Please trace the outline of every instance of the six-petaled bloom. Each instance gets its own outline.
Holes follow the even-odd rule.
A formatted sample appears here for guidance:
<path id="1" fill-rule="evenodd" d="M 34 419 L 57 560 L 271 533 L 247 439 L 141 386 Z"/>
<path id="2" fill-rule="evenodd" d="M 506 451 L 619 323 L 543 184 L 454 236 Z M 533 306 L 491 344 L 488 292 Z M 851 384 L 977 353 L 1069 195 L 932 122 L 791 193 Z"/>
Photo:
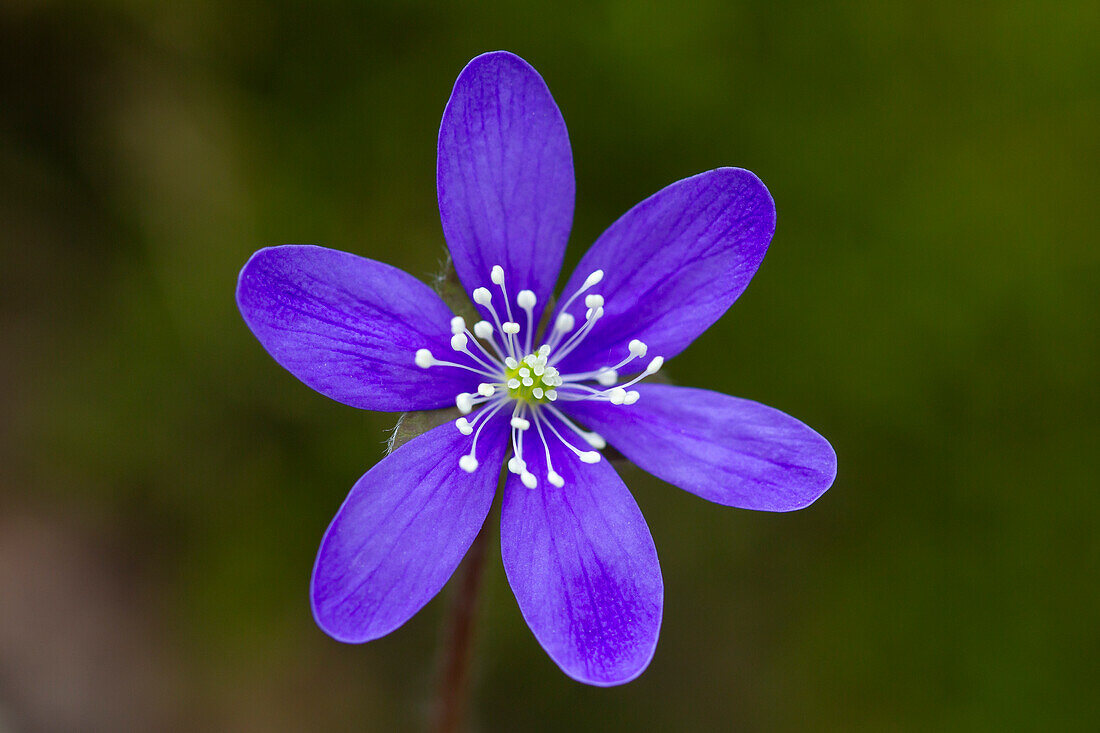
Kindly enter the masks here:
<path id="1" fill-rule="evenodd" d="M 390 265 L 315 246 L 278 246 L 256 252 L 241 272 L 236 299 L 247 324 L 275 359 L 307 385 L 339 402 L 369 410 L 406 411 L 457 406 L 463 415 L 414 438 L 377 464 L 356 483 L 323 537 L 311 581 L 311 605 L 318 625 L 337 640 L 364 643 L 397 629 L 441 590 L 483 525 L 506 464 L 500 523 L 502 562 L 521 611 L 539 643 L 566 674 L 584 683 L 613 686 L 638 677 L 653 657 L 662 616 L 663 580 L 652 537 L 633 497 L 600 452 L 608 443 L 641 468 L 711 502 L 754 510 L 789 511 L 809 505 L 832 484 L 837 462 L 830 443 L 802 423 L 770 407 L 706 390 L 642 383 L 720 317 L 744 290 L 763 258 L 775 228 L 775 206 L 764 184 L 746 169 L 719 168 L 676 182 L 636 205 L 609 228 L 584 256 L 542 329 L 572 223 L 574 188 L 572 155 L 564 121 L 542 78 L 523 60 L 503 51 L 475 57 L 459 75 L 442 120 L 438 143 L 437 188 L 443 230 L 457 273 L 481 316 L 474 324 L 456 316 L 430 287 Z"/>

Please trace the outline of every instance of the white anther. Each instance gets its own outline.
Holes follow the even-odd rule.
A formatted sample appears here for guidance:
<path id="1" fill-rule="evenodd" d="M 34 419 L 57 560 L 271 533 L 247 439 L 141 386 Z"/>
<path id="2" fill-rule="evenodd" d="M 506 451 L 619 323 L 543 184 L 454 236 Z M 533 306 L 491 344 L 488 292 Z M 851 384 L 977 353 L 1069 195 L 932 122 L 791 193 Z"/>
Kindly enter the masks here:
<path id="1" fill-rule="evenodd" d="M 596 294 L 590 294 L 585 297 L 585 306 L 590 309 L 597 308 L 604 305 L 604 299 L 602 295 Z"/>
<path id="2" fill-rule="evenodd" d="M 458 394 L 456 397 L 456 407 L 464 414 L 470 413 L 473 407 L 472 399 L 473 397 L 471 394 L 463 392 Z"/>
<path id="3" fill-rule="evenodd" d="M 508 321 L 503 323 L 502 328 L 505 334 L 513 335 L 519 333 L 520 329 L 520 324 L 515 322 Z"/>
<path id="4" fill-rule="evenodd" d="M 473 291 L 472 296 L 473 301 L 480 305 L 488 305 L 491 301 L 492 297 L 490 291 L 484 287 L 478 287 Z"/>
<path id="5" fill-rule="evenodd" d="M 525 431 L 530 428 L 530 421 L 520 417 L 512 417 L 510 423 L 512 428 Z"/>
<path id="6" fill-rule="evenodd" d="M 578 457 L 584 462 L 590 464 L 594 464 L 600 461 L 601 455 L 599 452 L 593 451 L 585 451 L 577 453 Z"/>
<path id="7" fill-rule="evenodd" d="M 506 386 L 510 389 L 515 390 L 513 389 L 518 389 L 521 385 L 520 380 L 513 378 L 507 381 Z"/>
<path id="8" fill-rule="evenodd" d="M 648 348 L 645 343 L 637 339 L 634 339 L 629 342 L 628 347 L 631 356 L 636 357 L 643 357 L 646 355 Z"/>
<path id="9" fill-rule="evenodd" d="M 514 474 L 522 474 L 526 469 L 526 463 L 521 459 L 514 456 L 508 460 L 507 466 L 509 471 Z"/>
<path id="10" fill-rule="evenodd" d="M 524 486 L 529 489 L 534 489 L 537 485 L 537 479 L 535 475 L 525 470 L 519 475 Z"/>
<path id="11" fill-rule="evenodd" d="M 418 367 L 426 369 L 432 366 L 436 362 L 430 350 L 424 348 L 416 350 L 415 358 L 415 362 Z"/>
<path id="12" fill-rule="evenodd" d="M 459 460 L 459 466 L 468 473 L 473 473 L 478 467 L 478 460 L 472 455 L 463 455 Z"/>
<path id="13" fill-rule="evenodd" d="M 563 332 L 567 332 L 572 331 L 575 325 L 575 317 L 569 313 L 562 313 L 557 318 L 555 324 L 555 330 Z"/>
<path id="14" fill-rule="evenodd" d="M 627 394 L 623 404 L 628 405 L 633 405 L 638 401 L 640 397 L 640 392 L 633 390 L 627 392 Z"/>
<path id="15" fill-rule="evenodd" d="M 491 270 L 491 280 L 494 284 L 501 285 L 504 281 L 504 269 L 499 265 L 494 265 Z"/>
<path id="16" fill-rule="evenodd" d="M 581 434 L 591 447 L 600 450 L 606 448 L 607 442 L 602 436 L 595 432 L 586 432 Z"/>
<path id="17" fill-rule="evenodd" d="M 626 392 L 622 387 L 617 387 L 609 391 L 608 395 L 609 399 L 612 404 L 619 405 L 623 404 L 626 398 Z"/>
<path id="18" fill-rule="evenodd" d="M 603 270 L 597 269 L 588 276 L 582 286 L 582 289 L 586 289 L 595 285 L 602 281 L 604 274 Z"/>
<path id="19" fill-rule="evenodd" d="M 546 372 L 546 366 L 541 363 L 536 363 L 532 368 L 532 372 L 537 376 L 543 376 Z"/>
<path id="20" fill-rule="evenodd" d="M 556 401 L 558 396 L 556 390 L 550 389 L 545 391 L 545 398 L 552 402 Z"/>
<path id="21" fill-rule="evenodd" d="M 610 386 L 615 384 L 618 378 L 618 374 L 616 370 L 612 369 L 607 369 L 596 375 L 596 381 L 603 386 Z"/>
<path id="22" fill-rule="evenodd" d="M 544 395 L 544 389 L 541 387 L 537 387 L 532 390 L 535 399 L 542 399 Z"/>
<path id="23" fill-rule="evenodd" d="M 564 485 L 564 480 L 556 471 L 550 470 L 547 475 L 548 481 L 553 485 L 558 488 L 562 488 Z"/>
<path id="24" fill-rule="evenodd" d="M 525 367 L 518 370 L 518 376 L 522 378 L 529 377 L 531 376 L 531 370 Z"/>
<path id="25" fill-rule="evenodd" d="M 493 333 L 493 328 L 492 324 L 485 320 L 481 320 L 474 324 L 473 331 L 477 338 L 485 340 L 490 339 Z"/>
<path id="26" fill-rule="evenodd" d="M 465 351 L 468 345 L 468 338 L 464 332 L 459 332 L 452 335 L 450 342 L 453 350 L 460 352 Z"/>
<path id="27" fill-rule="evenodd" d="M 456 425 L 461 433 L 468 436 L 473 433 L 474 428 L 467 419 L 463 417 L 456 420 Z"/>
<path id="28" fill-rule="evenodd" d="M 537 354 L 539 357 L 546 358 L 549 354 L 551 350 L 551 346 L 543 344 L 538 348 Z"/>
<path id="29" fill-rule="evenodd" d="M 529 377 L 524 377 L 520 380 L 524 386 L 530 387 L 534 385 L 534 381 L 533 378 L 528 376 Z"/>
<path id="30" fill-rule="evenodd" d="M 532 290 L 521 290 L 517 295 L 517 304 L 525 310 L 530 310 L 535 306 L 537 299 Z"/>
<path id="31" fill-rule="evenodd" d="M 478 386 L 478 393 L 485 397 L 492 397 L 495 392 L 495 385 L 488 383 L 480 383 Z"/>
<path id="32" fill-rule="evenodd" d="M 508 369 L 514 369 L 518 367 L 519 363 L 514 357 L 509 356 L 505 358 L 505 364 Z"/>
<path id="33" fill-rule="evenodd" d="M 450 326 L 452 334 L 462 333 L 465 329 L 465 320 L 460 316 L 456 316 L 451 319 Z"/>
<path id="34" fill-rule="evenodd" d="M 653 358 L 649 364 L 646 368 L 645 372 L 648 374 L 653 374 L 657 372 L 663 366 L 664 360 L 663 356 L 658 356 Z"/>

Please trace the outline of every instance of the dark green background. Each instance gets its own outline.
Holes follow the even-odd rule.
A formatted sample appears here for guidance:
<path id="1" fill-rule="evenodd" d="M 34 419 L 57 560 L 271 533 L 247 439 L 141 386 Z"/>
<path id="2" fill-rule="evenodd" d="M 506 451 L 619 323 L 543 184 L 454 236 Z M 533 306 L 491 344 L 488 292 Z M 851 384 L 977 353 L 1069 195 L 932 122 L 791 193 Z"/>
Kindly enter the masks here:
<path id="1" fill-rule="evenodd" d="M 674 380 L 762 401 L 799 417 L 831 440 L 840 458 L 837 484 L 809 510 L 783 516 L 720 508 L 630 470 L 625 475 L 652 528 L 667 584 L 663 632 L 654 663 L 639 681 L 610 691 L 579 686 L 559 673 L 527 631 L 505 582 L 494 532 L 479 628 L 475 718 L 481 730 L 1086 730 L 1100 718 L 1098 602 L 1100 479 L 1100 249 L 1100 7 L 1097 3 L 700 3 L 593 2 L 468 4 L 323 2 L 68 3 L 19 1 L 0 9 L 0 329 L 0 730 L 206 729 L 251 731 L 416 729 L 427 712 L 443 603 L 436 601 L 392 636 L 365 646 L 339 646 L 314 627 L 306 587 L 320 535 L 354 480 L 380 458 L 392 416 L 355 411 L 316 395 L 272 362 L 242 323 L 232 299 L 237 272 L 252 251 L 269 244 L 316 243 L 387 261 L 420 276 L 433 272 L 444 252 L 434 193 L 436 131 L 454 78 L 471 56 L 502 47 L 524 56 L 543 74 L 566 117 L 574 150 L 578 198 L 567 266 L 626 208 L 672 181 L 721 164 L 749 167 L 767 183 L 778 205 L 778 232 L 754 282 L 726 316 L 668 369 Z"/>

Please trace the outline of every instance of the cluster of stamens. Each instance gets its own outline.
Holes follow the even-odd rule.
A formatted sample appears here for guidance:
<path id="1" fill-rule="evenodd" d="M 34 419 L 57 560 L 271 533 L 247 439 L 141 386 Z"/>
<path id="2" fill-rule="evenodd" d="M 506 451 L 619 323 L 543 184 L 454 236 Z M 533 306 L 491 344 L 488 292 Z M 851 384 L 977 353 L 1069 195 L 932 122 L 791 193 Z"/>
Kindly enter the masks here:
<path id="1" fill-rule="evenodd" d="M 599 434 L 579 427 L 552 403 L 585 400 L 603 400 L 615 405 L 633 405 L 640 397 L 639 392 L 628 388 L 662 368 L 663 357 L 653 357 L 642 372 L 620 385 L 619 374 L 630 363 L 647 355 L 647 345 L 636 339 L 629 342 L 628 355 L 618 363 L 587 372 L 561 374 L 557 365 L 583 341 L 604 313 L 604 297 L 593 293 L 585 295 L 586 321 L 575 331 L 576 318 L 567 311 L 576 299 L 603 280 L 603 270 L 594 271 L 564 305 L 544 344 L 533 350 L 535 294 L 529 290 L 518 291 L 514 303 L 526 316 L 525 329 L 515 320 L 505 284 L 503 267 L 494 265 L 489 279 L 499 288 L 505 311 L 500 314 L 493 305 L 493 293 L 484 286 L 472 291 L 473 301 L 487 311 L 491 319 L 477 321 L 470 330 L 462 317 L 451 318 L 451 349 L 467 358 L 467 363 L 439 360 L 427 349 L 418 349 L 414 362 L 422 368 L 445 367 L 469 370 L 485 378 L 474 393 L 460 393 L 454 402 L 463 415 L 455 423 L 460 433 L 473 436 L 469 453 L 459 459 L 460 468 L 471 473 L 479 467 L 475 449 L 482 430 L 494 415 L 510 406 L 512 456 L 506 465 L 529 489 L 538 486 L 538 478 L 528 470 L 524 455 L 524 437 L 533 430 L 544 451 L 548 483 L 560 488 L 565 480 L 554 470 L 547 440 L 551 434 L 585 463 L 597 463 L 606 442 Z M 564 426 L 569 436 L 563 435 L 551 417 Z M 573 444 L 582 442 L 594 450 L 584 450 Z M 472 418 L 465 417 L 476 410 Z"/>

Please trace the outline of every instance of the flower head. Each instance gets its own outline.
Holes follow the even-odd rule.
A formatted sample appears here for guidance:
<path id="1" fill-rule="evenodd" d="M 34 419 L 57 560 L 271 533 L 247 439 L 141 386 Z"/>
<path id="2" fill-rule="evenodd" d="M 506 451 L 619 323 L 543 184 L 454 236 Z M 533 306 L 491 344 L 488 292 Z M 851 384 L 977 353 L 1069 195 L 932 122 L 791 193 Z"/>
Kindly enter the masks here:
<path id="1" fill-rule="evenodd" d="M 572 157 L 564 121 L 542 78 L 524 60 L 503 51 L 478 56 L 461 72 L 446 108 L 439 135 L 437 185 L 443 231 L 458 275 L 481 317 L 473 324 L 454 314 L 428 286 L 389 265 L 321 247 L 287 246 L 259 250 L 242 269 L 236 298 L 246 322 L 276 360 L 313 389 L 348 405 L 370 410 L 403 411 L 457 406 L 463 416 L 416 437 L 377 464 L 356 483 L 322 539 L 311 586 L 314 615 L 321 628 L 341 641 L 364 642 L 394 631 L 440 591 L 481 529 L 492 503 L 503 464 L 506 468 L 500 530 L 503 565 L 521 611 L 537 640 L 567 675 L 591 685 L 615 685 L 634 679 L 647 667 L 655 648 L 662 616 L 663 582 L 653 540 L 635 501 L 600 451 L 609 443 L 640 467 L 677 486 L 721 505 L 785 512 L 809 505 L 832 484 L 837 464 L 830 444 L 805 425 L 771 407 L 705 390 L 644 383 L 722 315 L 747 286 L 765 254 L 775 227 L 774 203 L 758 177 L 740 168 L 719 168 L 673 183 L 630 209 L 597 240 L 568 281 L 542 329 L 572 222 L 574 191 Z"/>

